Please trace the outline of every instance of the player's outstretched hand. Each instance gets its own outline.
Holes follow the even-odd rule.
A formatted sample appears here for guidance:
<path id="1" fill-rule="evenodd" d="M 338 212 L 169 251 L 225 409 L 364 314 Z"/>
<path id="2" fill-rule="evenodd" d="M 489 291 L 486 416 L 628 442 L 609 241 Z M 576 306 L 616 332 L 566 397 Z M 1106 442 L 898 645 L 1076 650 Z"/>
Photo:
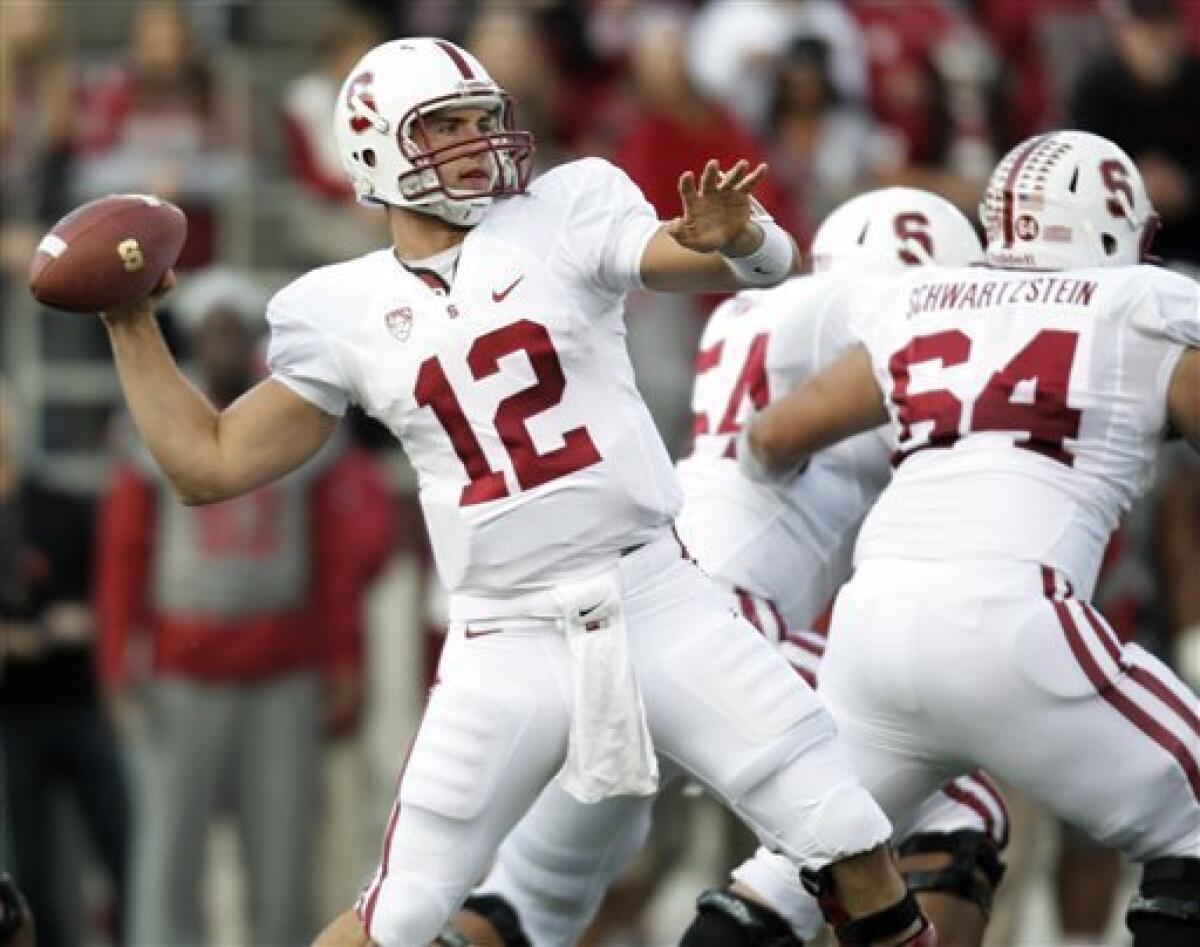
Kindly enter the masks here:
<path id="1" fill-rule="evenodd" d="M 755 203 L 750 193 L 767 171 L 767 164 L 761 164 L 751 172 L 747 160 L 741 160 L 726 172 L 721 172 L 717 161 L 711 159 L 702 170 L 698 186 L 693 172 L 687 171 L 679 179 L 678 188 L 682 203 L 683 214 L 667 223 L 666 230 L 682 247 L 698 252 L 723 252 L 731 256 L 742 256 L 753 252 L 761 240 L 760 228 L 750 220 Z"/>
<path id="2" fill-rule="evenodd" d="M 125 306 L 113 307 L 100 313 L 102 319 L 110 326 L 131 321 L 142 316 L 153 314 L 159 301 L 167 295 L 175 287 L 177 280 L 173 269 L 168 269 L 152 292 L 147 297 Z"/>

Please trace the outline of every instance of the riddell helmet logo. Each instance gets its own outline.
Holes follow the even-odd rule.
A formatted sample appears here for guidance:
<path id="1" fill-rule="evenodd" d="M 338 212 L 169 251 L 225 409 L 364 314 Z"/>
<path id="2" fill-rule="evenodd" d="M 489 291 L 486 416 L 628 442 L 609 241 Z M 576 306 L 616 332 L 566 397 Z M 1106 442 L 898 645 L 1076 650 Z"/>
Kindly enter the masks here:
<path id="1" fill-rule="evenodd" d="M 1040 232 L 1040 228 L 1035 218 L 1028 214 L 1023 214 L 1016 219 L 1014 228 L 1016 235 L 1019 239 L 1029 241 L 1036 240 Z"/>
<path id="2" fill-rule="evenodd" d="M 384 319 L 387 329 L 398 341 L 403 342 L 407 341 L 411 334 L 413 321 L 412 309 L 406 306 L 386 313 Z"/>
<path id="3" fill-rule="evenodd" d="M 362 103 L 373 111 L 377 110 L 374 97 L 370 90 L 373 80 L 373 73 L 369 70 L 361 73 L 352 80 L 347 90 L 346 97 L 346 104 L 353 111 L 353 103 L 356 96 L 361 99 Z M 359 115 L 352 115 L 349 121 L 349 125 L 354 132 L 360 134 L 366 131 L 372 124 L 369 118 Z"/>

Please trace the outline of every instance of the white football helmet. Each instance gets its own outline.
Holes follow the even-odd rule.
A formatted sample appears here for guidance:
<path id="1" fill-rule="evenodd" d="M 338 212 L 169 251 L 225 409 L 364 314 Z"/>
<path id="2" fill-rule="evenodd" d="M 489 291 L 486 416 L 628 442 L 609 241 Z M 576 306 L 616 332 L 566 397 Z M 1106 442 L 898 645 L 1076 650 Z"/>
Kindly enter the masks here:
<path id="1" fill-rule="evenodd" d="M 991 177 L 978 211 L 987 233 L 987 257 L 990 264 L 1001 267 L 1047 269 L 1138 264 L 1145 258 L 1159 223 L 1136 165 L 1123 150 L 1103 137 L 1081 131 L 1057 131 L 1029 138 L 1011 150 L 998 164 Z"/>
<path id="2" fill-rule="evenodd" d="M 973 226 L 955 206 L 937 195 L 913 188 L 893 187 L 865 193 L 848 201 L 829 214 L 818 229 L 811 247 L 814 272 L 838 272 L 860 275 L 895 272 L 909 266 L 933 264 L 945 266 L 966 266 L 983 261 L 983 251 Z"/>
<path id="3" fill-rule="evenodd" d="M 512 101 L 468 51 L 437 37 L 392 40 L 373 49 L 360 60 L 344 82 L 335 107 L 334 128 L 341 159 L 360 201 L 401 206 L 439 217 L 456 226 L 470 227 L 478 223 L 495 198 L 522 193 L 528 184 L 534 147 L 531 133 L 516 129 Z M 421 125 L 433 111 L 462 107 L 494 109 L 496 130 L 429 151 Z M 492 162 L 490 188 L 467 190 L 446 186 L 440 169 L 449 162 L 482 154 L 489 154 Z"/>

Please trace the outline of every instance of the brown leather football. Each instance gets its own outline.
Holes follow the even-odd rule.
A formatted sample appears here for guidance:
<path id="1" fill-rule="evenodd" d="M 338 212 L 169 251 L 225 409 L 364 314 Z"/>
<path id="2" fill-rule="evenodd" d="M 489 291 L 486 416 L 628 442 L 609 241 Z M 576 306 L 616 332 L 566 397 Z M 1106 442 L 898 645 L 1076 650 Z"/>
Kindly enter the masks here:
<path id="1" fill-rule="evenodd" d="M 110 195 L 83 205 L 62 218 L 41 240 L 29 268 L 29 286 L 34 297 L 45 306 L 73 312 L 92 313 L 139 300 L 149 295 L 172 265 L 178 260 L 188 228 L 184 213 L 173 204 L 149 194 Z"/>

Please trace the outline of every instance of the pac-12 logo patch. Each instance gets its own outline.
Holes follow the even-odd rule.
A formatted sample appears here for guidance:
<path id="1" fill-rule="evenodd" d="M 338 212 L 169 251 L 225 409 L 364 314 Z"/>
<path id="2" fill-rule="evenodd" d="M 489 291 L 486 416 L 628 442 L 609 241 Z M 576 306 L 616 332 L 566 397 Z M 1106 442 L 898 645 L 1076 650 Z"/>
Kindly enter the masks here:
<path id="1" fill-rule="evenodd" d="M 413 314 L 410 307 L 403 307 L 390 311 L 385 315 L 384 320 L 388 330 L 398 341 L 403 342 L 407 341 L 411 334 L 413 321 Z"/>

